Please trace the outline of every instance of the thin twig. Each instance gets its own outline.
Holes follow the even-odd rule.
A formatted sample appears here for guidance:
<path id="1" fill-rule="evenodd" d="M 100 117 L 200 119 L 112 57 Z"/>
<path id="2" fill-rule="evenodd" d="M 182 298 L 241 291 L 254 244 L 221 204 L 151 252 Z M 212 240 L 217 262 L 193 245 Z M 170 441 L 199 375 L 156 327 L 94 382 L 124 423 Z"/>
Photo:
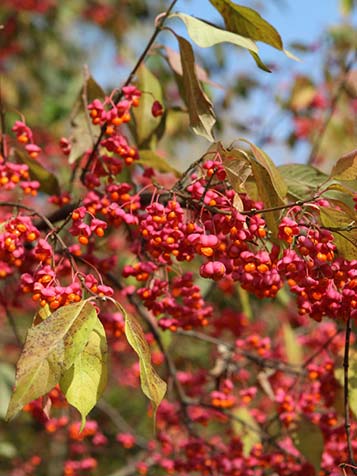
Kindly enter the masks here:
<path id="1" fill-rule="evenodd" d="M 146 46 L 129 75 L 123 86 L 124 87 L 129 85 L 132 81 L 137 71 L 146 57 L 163 26 L 167 18 L 172 10 L 174 6 L 177 2 L 177 0 L 173 0 L 168 8 L 165 13 L 159 19 L 155 28 L 155 29 Z M 81 181 L 83 182 L 88 171 L 92 163 L 96 153 L 103 138 L 107 127 L 107 123 L 104 123 L 101 129 L 100 133 L 96 142 L 92 150 L 85 166 L 83 169 L 81 176 Z M 113 99 L 113 103 L 116 104 L 120 101 L 123 96 L 122 88 L 118 93 Z"/>

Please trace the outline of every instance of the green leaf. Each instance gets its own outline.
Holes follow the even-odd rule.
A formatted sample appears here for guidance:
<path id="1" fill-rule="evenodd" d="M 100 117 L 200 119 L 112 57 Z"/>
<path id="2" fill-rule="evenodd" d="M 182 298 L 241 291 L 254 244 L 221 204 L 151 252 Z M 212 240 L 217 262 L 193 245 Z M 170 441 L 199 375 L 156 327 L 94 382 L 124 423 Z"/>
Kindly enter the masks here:
<path id="1" fill-rule="evenodd" d="M 234 433 L 240 437 L 243 445 L 243 452 L 244 456 L 248 456 L 255 444 L 260 443 L 260 429 L 258 424 L 249 411 L 246 407 L 240 407 L 234 410 L 234 417 L 236 417 L 232 419 L 232 424 Z"/>
<path id="2" fill-rule="evenodd" d="M 226 42 L 249 50 L 258 54 L 258 46 L 250 39 L 235 33 L 221 29 L 202 20 L 183 13 L 174 13 L 169 16 L 170 19 L 176 17 L 182 20 L 185 24 L 190 38 L 199 46 L 204 48 L 214 46 L 214 45 Z"/>
<path id="3" fill-rule="evenodd" d="M 294 443 L 296 447 L 308 462 L 313 465 L 317 474 L 319 474 L 321 464 L 321 460 L 324 446 L 324 442 L 323 435 L 319 427 L 306 418 L 304 418 L 299 421 L 295 434 L 293 436 Z"/>
<path id="4" fill-rule="evenodd" d="M 312 166 L 303 164 L 289 164 L 287 165 L 279 166 L 278 169 L 288 188 L 288 194 L 297 200 L 302 200 L 312 198 L 316 193 L 320 185 L 324 183 L 328 180 L 328 176 Z"/>
<path id="5" fill-rule="evenodd" d="M 169 164 L 166 159 L 162 157 L 155 152 L 151 150 L 139 150 L 139 160 L 136 161 L 136 163 L 149 167 L 151 167 L 158 171 L 166 173 L 173 173 L 176 177 L 180 177 L 181 173 L 176 169 Z"/>
<path id="6" fill-rule="evenodd" d="M 8 406 L 11 398 L 12 390 L 14 384 L 15 378 L 15 374 L 14 367 L 4 362 L 0 364 L 0 418 L 3 419 L 5 418 Z"/>
<path id="7" fill-rule="evenodd" d="M 135 120 L 136 130 L 135 128 L 136 139 L 139 147 L 143 146 L 151 137 L 160 124 L 163 118 L 162 117 L 154 117 L 151 112 L 152 106 L 155 100 L 159 101 L 161 104 L 163 101 L 163 96 L 161 84 L 158 78 L 142 63 L 137 73 L 137 79 L 136 86 L 143 92 L 138 107 L 133 109 L 133 115 Z"/>
<path id="8" fill-rule="evenodd" d="M 288 362 L 293 365 L 301 365 L 303 360 L 303 351 L 301 346 L 299 343 L 297 336 L 292 328 L 289 323 L 284 323 L 282 329 L 284 342 L 285 346 L 285 350 L 287 357 Z"/>
<path id="9" fill-rule="evenodd" d="M 281 37 L 275 28 L 268 22 L 262 18 L 258 12 L 250 8 L 236 4 L 229 0 L 210 0 L 211 4 L 218 10 L 224 19 L 227 29 L 255 41 L 261 41 L 270 45 L 279 50 L 283 50 L 283 45 Z"/>
<path id="10" fill-rule="evenodd" d="M 77 98 L 71 113 L 71 151 L 68 160 L 70 165 L 82 157 L 87 150 L 92 148 L 99 136 L 100 130 L 98 126 L 92 124 L 87 107 L 94 99 L 102 99 L 105 97 L 105 93 L 95 80 L 90 76 L 85 82 Z"/>
<path id="11" fill-rule="evenodd" d="M 253 155 L 250 159 L 253 175 L 256 183 L 259 196 L 263 202 L 265 208 L 274 208 L 285 204 L 285 199 L 287 192 L 287 187 L 278 169 L 268 155 L 263 151 L 252 143 L 244 139 L 241 141 L 248 143 L 251 149 Z M 268 227 L 272 233 L 275 239 L 279 230 L 277 225 L 280 215 L 279 211 L 274 211 L 265 213 L 265 219 Z"/>
<path id="12" fill-rule="evenodd" d="M 16 150 L 16 157 L 22 162 L 28 166 L 29 168 L 30 175 L 33 180 L 37 180 L 40 184 L 40 191 L 41 191 L 49 195 L 60 194 L 60 189 L 58 180 L 56 176 L 44 167 L 36 160 L 29 157 L 17 148 Z"/>
<path id="13" fill-rule="evenodd" d="M 351 181 L 357 179 L 357 148 L 351 152 L 342 156 L 336 163 L 333 168 L 331 172 L 330 177 L 339 180 Z"/>
<path id="14" fill-rule="evenodd" d="M 138 355 L 139 359 L 140 371 L 141 387 L 144 394 L 151 400 L 153 407 L 155 417 L 157 409 L 165 395 L 167 389 L 167 385 L 159 376 L 152 365 L 150 349 L 145 337 L 142 327 L 136 318 L 126 313 L 125 309 L 118 303 L 116 303 L 118 307 L 124 316 L 125 320 L 125 335 L 130 345 Z"/>
<path id="15" fill-rule="evenodd" d="M 96 317 L 95 323 L 85 346 L 81 352 L 77 354 L 72 366 L 65 371 L 60 381 L 60 387 L 66 397 L 67 401 L 79 411 L 82 417 L 82 428 L 84 427 L 87 415 L 95 405 L 105 390 L 107 379 L 107 345 L 105 331 L 100 320 Z"/>
<path id="16" fill-rule="evenodd" d="M 356 226 L 356 219 L 354 211 L 345 206 L 345 210 L 339 210 L 335 208 L 325 207 L 320 207 L 320 217 L 323 226 L 331 230 L 334 236 L 335 243 L 338 251 L 344 258 L 350 260 L 357 259 L 357 229 L 348 229 Z"/>
<path id="17" fill-rule="evenodd" d="M 39 324 L 29 328 L 23 350 L 17 364 L 15 388 L 7 412 L 6 419 L 13 419 L 23 406 L 35 399 L 49 392 L 54 386 L 58 384 L 65 370 L 72 366 L 78 354 L 82 352 L 88 341 L 89 336 L 96 322 L 97 316 L 94 307 L 87 300 L 61 307 Z"/>
<path id="18" fill-rule="evenodd" d="M 196 75 L 195 68 L 195 60 L 193 50 L 191 44 L 181 36 L 176 35 L 179 43 L 181 60 L 183 72 L 183 78 L 184 100 L 189 112 L 190 124 L 196 134 L 204 137 L 208 140 L 213 142 L 214 140 L 212 133 L 212 129 L 216 121 L 216 120 L 212 104 L 204 92 Z"/>

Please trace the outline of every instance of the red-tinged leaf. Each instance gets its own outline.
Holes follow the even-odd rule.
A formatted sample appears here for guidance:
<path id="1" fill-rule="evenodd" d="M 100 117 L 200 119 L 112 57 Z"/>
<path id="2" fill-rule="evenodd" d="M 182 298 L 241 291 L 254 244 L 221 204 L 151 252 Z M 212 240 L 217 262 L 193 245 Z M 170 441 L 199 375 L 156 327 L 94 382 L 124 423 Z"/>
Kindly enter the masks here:
<path id="1" fill-rule="evenodd" d="M 342 156 L 336 163 L 333 168 L 331 172 L 330 177 L 338 180 L 352 181 L 357 179 L 357 148 L 351 152 Z"/>

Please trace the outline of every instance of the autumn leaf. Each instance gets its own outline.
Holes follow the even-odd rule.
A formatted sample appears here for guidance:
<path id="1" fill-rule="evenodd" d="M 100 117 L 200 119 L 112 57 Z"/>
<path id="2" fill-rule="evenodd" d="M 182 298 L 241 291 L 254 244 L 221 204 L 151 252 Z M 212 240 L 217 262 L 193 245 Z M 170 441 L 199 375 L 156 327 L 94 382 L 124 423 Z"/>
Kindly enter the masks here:
<path id="1" fill-rule="evenodd" d="M 29 402 L 47 393 L 58 384 L 64 372 L 73 365 L 77 357 L 83 350 L 96 323 L 97 316 L 94 307 L 87 301 L 80 302 L 61 307 L 39 324 L 29 328 L 23 350 L 17 364 L 15 387 L 7 412 L 6 418 L 11 419 Z"/>

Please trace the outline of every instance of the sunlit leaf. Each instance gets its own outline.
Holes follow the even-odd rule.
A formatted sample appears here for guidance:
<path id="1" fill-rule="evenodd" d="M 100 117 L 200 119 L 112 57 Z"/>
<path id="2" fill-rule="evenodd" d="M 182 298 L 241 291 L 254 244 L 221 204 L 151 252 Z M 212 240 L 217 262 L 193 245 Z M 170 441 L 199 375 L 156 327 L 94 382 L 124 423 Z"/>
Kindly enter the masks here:
<path id="1" fill-rule="evenodd" d="M 252 9 L 235 3 L 229 0 L 209 0 L 212 4 L 220 13 L 224 19 L 227 29 L 255 41 L 261 41 L 270 45 L 282 51 L 283 47 L 282 40 L 278 32 L 270 23 L 263 19 L 259 13 Z"/>
<path id="2" fill-rule="evenodd" d="M 342 210 L 338 210 L 337 208 L 327 207 L 320 207 L 320 214 L 322 225 L 328 228 L 332 231 L 338 252 L 345 258 L 349 260 L 357 259 L 357 240 L 356 217 L 354 211 L 346 207 Z"/>
<path id="3" fill-rule="evenodd" d="M 136 161 L 136 163 L 144 165 L 148 167 L 151 167 L 156 170 L 160 172 L 169 173 L 173 173 L 176 177 L 180 177 L 181 173 L 176 169 L 169 164 L 167 160 L 159 155 L 155 152 L 151 150 L 139 150 L 139 160 Z"/>
<path id="4" fill-rule="evenodd" d="M 137 73 L 137 79 L 136 86 L 143 92 L 138 107 L 133 108 L 133 115 L 135 119 L 135 133 L 138 145 L 141 146 L 147 141 L 148 141 L 163 119 L 162 116 L 154 117 L 151 112 L 152 106 L 155 100 L 159 101 L 161 104 L 163 101 L 163 96 L 161 84 L 158 78 L 150 71 L 148 67 L 143 64 L 140 67 Z"/>
<path id="5" fill-rule="evenodd" d="M 125 320 L 125 334 L 129 343 L 139 357 L 140 371 L 141 387 L 144 394 L 151 400 L 154 411 L 154 416 L 156 415 L 156 411 L 165 395 L 167 389 L 167 385 L 159 376 L 152 365 L 151 360 L 151 355 L 149 346 L 145 338 L 145 335 L 141 326 L 137 319 L 133 316 L 129 315 L 119 304 L 117 304 L 124 316 Z"/>
<path id="6" fill-rule="evenodd" d="M 101 100 L 105 97 L 105 93 L 95 80 L 90 76 L 83 85 L 72 110 L 71 115 L 71 132 L 70 136 L 71 140 L 71 151 L 68 160 L 70 164 L 81 158 L 86 151 L 92 148 L 98 137 L 100 132 L 100 128 L 92 124 L 87 108 L 88 104 L 92 102 L 95 98 Z"/>
<path id="7" fill-rule="evenodd" d="M 172 18 L 176 17 L 181 19 L 185 24 L 190 38 L 199 46 L 204 48 L 213 46 L 217 44 L 227 42 L 246 49 L 256 53 L 258 52 L 258 47 L 252 40 L 244 36 L 221 29 L 204 21 L 183 13 L 174 13 L 168 18 Z"/>
<path id="8" fill-rule="evenodd" d="M 176 35 L 179 43 L 181 60 L 183 72 L 183 79 L 184 99 L 189 112 L 190 124 L 196 134 L 203 136 L 210 141 L 214 141 L 212 133 L 212 129 L 216 121 L 215 115 L 213 109 L 212 103 L 204 92 L 196 75 L 195 68 L 195 60 L 192 47 L 189 42 L 180 36 Z"/>
<path id="9" fill-rule="evenodd" d="M 333 168 L 331 172 L 330 176 L 335 179 L 348 181 L 357 179 L 357 148 L 351 152 L 342 156 L 336 163 Z"/>
<path id="10" fill-rule="evenodd" d="M 306 418 L 302 418 L 299 422 L 296 430 L 293 436 L 294 443 L 296 447 L 308 462 L 312 464 L 318 474 L 320 470 L 322 454 L 323 453 L 324 443 L 323 435 L 319 427 Z"/>
<path id="11" fill-rule="evenodd" d="M 97 317 L 94 326 L 89 336 L 88 341 L 83 349 L 76 357 L 72 366 L 65 371 L 60 381 L 60 386 L 68 402 L 78 410 L 82 417 L 82 427 L 84 426 L 86 417 L 95 405 L 103 393 L 106 386 L 107 378 L 107 345 L 105 331 L 99 319 Z"/>
<path id="12" fill-rule="evenodd" d="M 61 307 L 39 324 L 29 328 L 23 350 L 17 364 L 15 387 L 7 413 L 6 418 L 11 419 L 20 411 L 25 404 L 49 392 L 59 381 L 65 370 L 72 366 L 78 354 L 82 352 L 88 341 L 89 336 L 96 322 L 97 317 L 94 307 L 87 301 L 80 302 Z"/>

